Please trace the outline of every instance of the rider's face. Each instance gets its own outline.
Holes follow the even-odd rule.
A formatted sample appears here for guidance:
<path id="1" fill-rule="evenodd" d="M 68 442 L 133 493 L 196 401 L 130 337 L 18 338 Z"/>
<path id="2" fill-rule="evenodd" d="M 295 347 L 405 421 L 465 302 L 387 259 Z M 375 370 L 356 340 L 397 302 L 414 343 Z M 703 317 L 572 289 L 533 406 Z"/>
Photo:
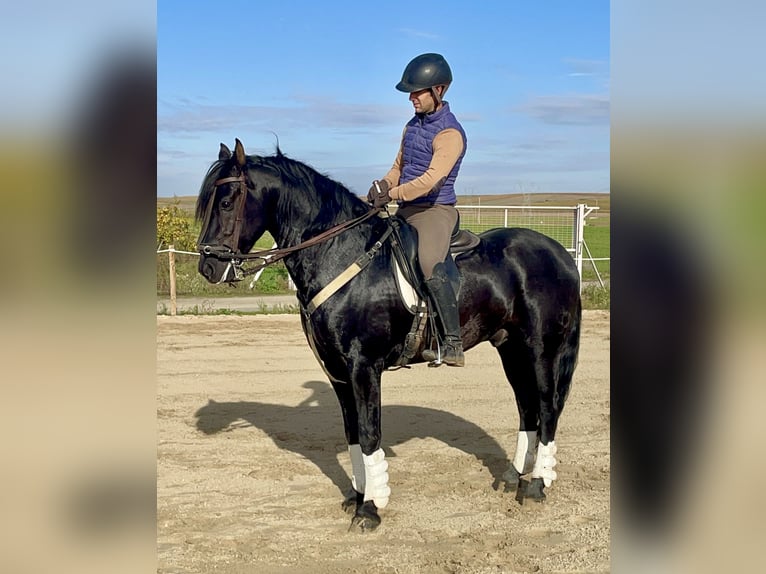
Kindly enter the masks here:
<path id="1" fill-rule="evenodd" d="M 415 109 L 415 113 L 420 113 L 427 114 L 436 110 L 436 103 L 430 89 L 425 89 L 410 93 L 409 100 L 412 102 Z"/>

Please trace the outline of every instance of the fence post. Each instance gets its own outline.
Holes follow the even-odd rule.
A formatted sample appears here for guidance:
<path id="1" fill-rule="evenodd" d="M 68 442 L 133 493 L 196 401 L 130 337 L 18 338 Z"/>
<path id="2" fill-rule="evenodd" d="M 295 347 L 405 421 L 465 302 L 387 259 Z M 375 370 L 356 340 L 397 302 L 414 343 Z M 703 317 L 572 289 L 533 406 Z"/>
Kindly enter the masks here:
<path id="1" fill-rule="evenodd" d="M 169 262 L 169 271 L 170 293 L 170 315 L 174 317 L 177 313 L 176 286 L 176 278 L 175 255 L 174 245 L 170 243 L 168 252 Z"/>
<path id="2" fill-rule="evenodd" d="M 580 277 L 580 290 L 582 293 L 583 261 L 584 226 L 585 214 L 585 204 L 578 204 L 575 211 L 574 239 L 575 259 L 579 277 Z"/>

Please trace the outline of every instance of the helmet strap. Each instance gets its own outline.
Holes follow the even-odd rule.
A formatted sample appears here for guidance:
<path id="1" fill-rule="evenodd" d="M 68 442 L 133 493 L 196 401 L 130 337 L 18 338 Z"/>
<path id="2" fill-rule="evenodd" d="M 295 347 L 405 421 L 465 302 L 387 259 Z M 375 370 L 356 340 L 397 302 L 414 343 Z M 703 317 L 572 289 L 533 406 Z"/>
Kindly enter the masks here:
<path id="1" fill-rule="evenodd" d="M 442 98 L 446 91 L 448 86 L 443 86 L 442 94 L 440 95 L 434 85 L 430 89 L 431 94 L 433 98 L 436 103 L 436 110 L 441 106 L 443 102 Z"/>
<path id="2" fill-rule="evenodd" d="M 438 93 L 435 87 L 431 87 L 430 90 L 432 97 L 434 100 L 436 104 L 435 109 L 437 109 L 441 106 L 442 102 L 441 98 Z"/>

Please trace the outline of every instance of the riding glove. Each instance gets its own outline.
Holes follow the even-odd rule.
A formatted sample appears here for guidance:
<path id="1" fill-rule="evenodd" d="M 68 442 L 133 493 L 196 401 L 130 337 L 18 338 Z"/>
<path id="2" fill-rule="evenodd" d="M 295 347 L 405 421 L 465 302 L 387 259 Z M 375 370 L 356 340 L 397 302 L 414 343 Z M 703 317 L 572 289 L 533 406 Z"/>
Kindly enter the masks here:
<path id="1" fill-rule="evenodd" d="M 372 204 L 375 208 L 383 207 L 393 200 L 392 199 L 389 193 L 389 184 L 386 179 L 374 181 L 368 193 L 367 198 L 368 203 Z M 380 194 L 375 186 L 376 182 L 380 190 Z"/>

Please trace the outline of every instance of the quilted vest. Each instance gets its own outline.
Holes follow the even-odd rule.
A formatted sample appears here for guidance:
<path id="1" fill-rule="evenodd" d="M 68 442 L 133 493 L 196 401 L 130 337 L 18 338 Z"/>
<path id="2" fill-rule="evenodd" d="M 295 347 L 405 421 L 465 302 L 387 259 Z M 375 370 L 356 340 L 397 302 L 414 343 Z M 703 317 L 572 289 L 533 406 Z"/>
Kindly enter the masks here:
<path id="1" fill-rule="evenodd" d="M 407 124 L 403 140 L 402 170 L 399 184 L 406 183 L 422 175 L 428 168 L 433 155 L 433 140 L 438 133 L 449 128 L 453 128 L 459 131 L 463 140 L 463 150 L 444 183 L 437 190 L 433 190 L 425 195 L 404 203 L 411 204 L 445 204 L 454 205 L 457 201 L 454 184 L 467 148 L 467 140 L 464 130 L 450 110 L 448 102 L 444 102 L 441 109 L 429 115 L 416 114 Z"/>

